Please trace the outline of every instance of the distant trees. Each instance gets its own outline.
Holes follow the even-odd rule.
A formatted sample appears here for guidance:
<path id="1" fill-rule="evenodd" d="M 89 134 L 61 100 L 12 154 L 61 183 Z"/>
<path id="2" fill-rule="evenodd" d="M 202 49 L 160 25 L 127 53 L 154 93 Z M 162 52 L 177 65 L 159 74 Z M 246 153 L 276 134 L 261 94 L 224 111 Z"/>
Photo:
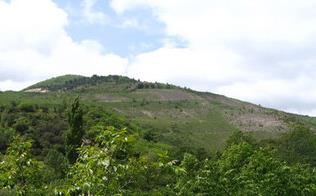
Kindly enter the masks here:
<path id="1" fill-rule="evenodd" d="M 109 86 L 113 85 L 113 90 L 125 90 L 148 89 L 170 89 L 179 88 L 173 85 L 166 84 L 155 82 L 156 83 L 148 82 L 143 82 L 139 80 L 132 79 L 124 76 L 115 75 L 103 76 L 94 75 L 91 77 L 69 76 L 64 76 L 45 81 L 30 87 L 31 88 L 40 88 L 45 89 L 51 91 L 63 91 L 79 89 L 81 90 L 83 89 L 78 87 L 86 87 L 97 86 L 103 84 L 110 84 Z M 121 89 L 116 86 L 115 85 L 121 85 Z"/>
<path id="2" fill-rule="evenodd" d="M 169 83 L 165 84 L 156 82 L 155 83 L 145 82 L 138 81 L 137 84 L 137 89 L 170 89 L 177 88 L 176 86 L 168 84 Z"/>
<path id="3" fill-rule="evenodd" d="M 41 88 L 47 89 L 51 91 L 67 90 L 71 90 L 76 88 L 80 86 L 86 86 L 90 85 L 92 86 L 107 82 L 110 83 L 118 84 L 127 83 L 136 83 L 136 80 L 127 77 L 115 75 L 103 76 L 94 75 L 91 77 L 73 77 L 66 80 L 59 81 L 58 79 L 55 79 L 55 82 L 51 82 L 36 86 L 36 87 Z"/>
<path id="4" fill-rule="evenodd" d="M 283 134 L 280 138 L 275 144 L 279 152 L 279 156 L 283 159 L 290 163 L 307 163 L 316 166 L 316 135 L 312 131 L 307 128 L 303 126 L 296 126 L 293 131 Z"/>
<path id="5" fill-rule="evenodd" d="M 79 98 L 78 96 L 77 98 L 75 98 L 71 106 L 68 111 L 68 117 L 69 129 L 66 136 L 66 154 L 68 159 L 70 163 L 74 163 L 76 160 L 78 156 L 77 149 L 81 146 L 83 135 L 84 137 L 83 120 L 83 111 L 80 105 Z"/>

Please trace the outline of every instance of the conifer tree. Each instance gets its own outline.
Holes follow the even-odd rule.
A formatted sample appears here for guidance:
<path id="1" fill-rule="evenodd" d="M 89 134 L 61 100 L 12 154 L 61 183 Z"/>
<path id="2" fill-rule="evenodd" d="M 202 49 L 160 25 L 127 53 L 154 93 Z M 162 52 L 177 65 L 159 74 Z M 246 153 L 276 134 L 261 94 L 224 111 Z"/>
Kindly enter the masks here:
<path id="1" fill-rule="evenodd" d="M 68 111 L 68 116 L 69 130 L 66 136 L 66 154 L 68 159 L 70 163 L 74 163 L 78 157 L 77 148 L 81 146 L 83 135 L 84 137 L 83 122 L 83 111 L 80 105 L 79 97 L 77 97 L 73 102 L 69 110 Z"/>

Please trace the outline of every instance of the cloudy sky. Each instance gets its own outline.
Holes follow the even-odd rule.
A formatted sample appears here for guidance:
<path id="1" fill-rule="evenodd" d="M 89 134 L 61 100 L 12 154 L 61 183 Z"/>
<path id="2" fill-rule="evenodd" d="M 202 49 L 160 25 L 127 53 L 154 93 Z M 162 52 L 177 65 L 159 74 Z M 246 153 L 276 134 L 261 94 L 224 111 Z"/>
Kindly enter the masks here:
<path id="1" fill-rule="evenodd" d="M 190 87 L 197 90 L 209 91 L 267 106 L 287 111 L 316 116 L 316 0 L 146 0 L 0 0 L 0 90 L 19 90 L 35 82 L 55 76 L 66 74 L 79 74 L 89 76 L 93 74 L 103 75 L 114 74 L 125 75 L 142 80 L 174 83 L 178 85 Z"/>

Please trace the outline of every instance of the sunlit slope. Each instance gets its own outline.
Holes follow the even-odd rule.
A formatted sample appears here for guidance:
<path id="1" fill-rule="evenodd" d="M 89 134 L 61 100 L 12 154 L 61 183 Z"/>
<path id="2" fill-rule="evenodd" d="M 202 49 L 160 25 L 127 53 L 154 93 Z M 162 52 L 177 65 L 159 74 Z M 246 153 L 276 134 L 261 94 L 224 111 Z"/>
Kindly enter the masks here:
<path id="1" fill-rule="evenodd" d="M 290 130 L 297 124 L 302 124 L 314 128 L 314 118 L 290 114 L 241 101 L 210 93 L 197 92 L 186 88 L 181 88 L 173 85 L 167 84 L 143 82 L 125 77 L 119 76 L 99 76 L 87 77 L 67 75 L 55 78 L 34 85 L 26 89 L 41 88 L 46 93 L 33 93 L 19 92 L 23 99 L 29 99 L 38 100 L 38 102 L 51 100 L 57 104 L 62 102 L 67 99 L 79 95 L 87 105 L 97 105 L 108 111 L 125 117 L 132 122 L 139 124 L 145 131 L 150 133 L 158 141 L 167 143 L 181 148 L 185 148 L 189 146 L 213 151 L 222 149 L 225 141 L 233 131 L 238 130 L 250 132 L 260 139 L 265 139 L 273 137 L 277 137 L 280 133 Z"/>

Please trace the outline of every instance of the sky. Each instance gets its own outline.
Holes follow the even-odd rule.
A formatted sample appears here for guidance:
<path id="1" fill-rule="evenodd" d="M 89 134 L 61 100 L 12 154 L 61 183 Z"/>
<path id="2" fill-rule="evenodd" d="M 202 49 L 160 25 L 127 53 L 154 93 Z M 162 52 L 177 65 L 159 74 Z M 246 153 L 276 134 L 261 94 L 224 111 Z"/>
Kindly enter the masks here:
<path id="1" fill-rule="evenodd" d="M 202 91 L 208 91 L 294 113 L 316 116 L 316 0 L 165 0 L 0 0 L 0 90 L 20 90 L 36 82 L 56 76 L 67 74 L 78 74 L 87 76 L 117 74 L 148 81 L 170 83 Z"/>

